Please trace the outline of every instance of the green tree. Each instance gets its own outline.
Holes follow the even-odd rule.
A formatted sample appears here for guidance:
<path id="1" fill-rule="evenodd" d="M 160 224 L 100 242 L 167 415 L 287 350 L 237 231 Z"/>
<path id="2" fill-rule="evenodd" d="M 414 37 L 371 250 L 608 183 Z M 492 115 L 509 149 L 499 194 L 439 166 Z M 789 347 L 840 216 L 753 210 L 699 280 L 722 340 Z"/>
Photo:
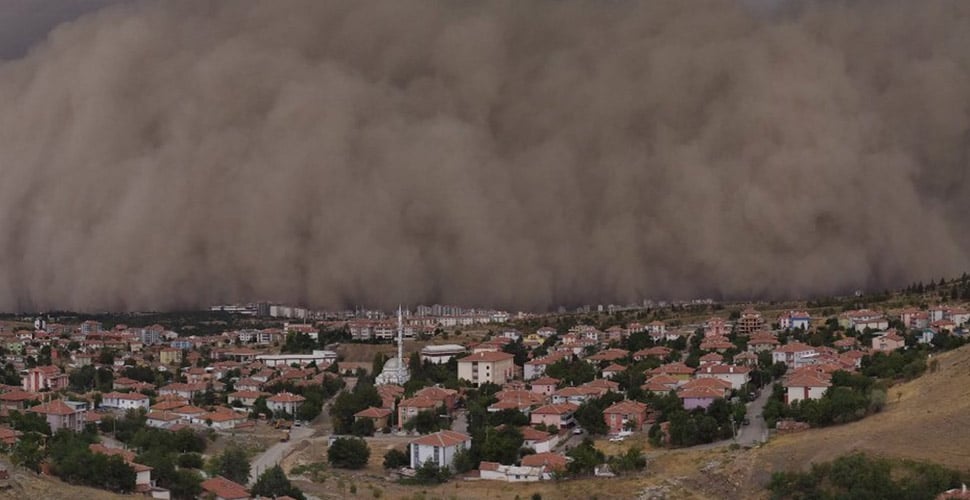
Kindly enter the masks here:
<path id="1" fill-rule="evenodd" d="M 471 449 L 467 448 L 460 448 L 454 455 L 452 461 L 452 469 L 458 473 L 464 473 L 476 468 L 478 466 L 478 462 L 474 458 Z"/>
<path id="2" fill-rule="evenodd" d="M 9 416 L 9 422 L 14 429 L 26 434 L 31 432 L 47 435 L 51 435 L 51 431 L 50 426 L 46 419 L 38 414 L 30 412 L 22 413 L 16 410 L 11 410 Z"/>
<path id="3" fill-rule="evenodd" d="M 575 417 L 580 426 L 591 434 L 602 435 L 606 434 L 609 429 L 603 416 L 604 410 L 616 402 L 623 400 L 623 396 L 613 392 L 609 392 L 598 398 L 591 399 L 580 405 L 575 414 Z"/>
<path id="4" fill-rule="evenodd" d="M 188 500 L 197 498 L 202 491 L 201 485 L 202 479 L 200 475 L 196 471 L 188 469 L 180 469 L 176 471 L 172 480 L 163 486 L 169 489 L 173 498 L 181 500 Z"/>
<path id="5" fill-rule="evenodd" d="M 440 467 L 430 459 L 416 469 L 414 477 L 409 482 L 415 484 L 427 485 L 440 484 L 445 482 L 450 478 L 451 474 L 447 466 Z"/>
<path id="6" fill-rule="evenodd" d="M 40 464 L 46 456 L 45 452 L 41 447 L 40 437 L 35 434 L 25 434 L 13 447 L 11 451 L 11 458 L 14 464 L 36 471 L 39 471 Z"/>
<path id="7" fill-rule="evenodd" d="M 484 440 L 478 448 L 480 460 L 509 464 L 515 463 L 518 458 L 518 454 L 524 441 L 521 431 L 514 427 L 506 426 L 499 430 L 492 429 L 486 432 Z"/>
<path id="8" fill-rule="evenodd" d="M 352 426 L 351 432 L 353 435 L 362 437 L 365 436 L 373 436 L 375 429 L 373 420 L 369 418 L 362 418 L 355 421 Z"/>
<path id="9" fill-rule="evenodd" d="M 371 406 L 379 407 L 383 401 L 373 385 L 359 382 L 352 392 L 342 392 L 338 394 L 330 408 L 330 414 L 334 421 L 334 429 L 336 434 L 345 434 L 350 433 L 354 420 L 354 414 Z"/>
<path id="10" fill-rule="evenodd" d="M 290 482 L 283 470 L 279 465 L 277 465 L 268 469 L 262 473 L 252 488 L 250 493 L 254 496 L 263 496 L 273 498 L 284 496 L 289 496 L 301 500 L 305 499 L 304 494 Z"/>
<path id="11" fill-rule="evenodd" d="M 370 452 L 369 448 L 364 440 L 359 438 L 337 438 L 330 446 L 327 453 L 329 463 L 334 467 L 350 469 L 359 469 L 365 467 L 370 457 Z"/>
<path id="12" fill-rule="evenodd" d="M 242 448 L 234 445 L 227 448 L 223 453 L 212 458 L 210 462 L 209 470 L 211 475 L 221 475 L 226 478 L 241 484 L 248 484 L 250 473 L 250 464 L 245 452 Z"/>
<path id="13" fill-rule="evenodd" d="M 393 448 L 384 455 L 383 467 L 389 469 L 395 469 L 407 466 L 410 464 L 408 455 L 403 451 Z"/>
<path id="14" fill-rule="evenodd" d="M 605 455 L 600 451 L 596 449 L 591 439 L 587 437 L 580 444 L 566 453 L 573 460 L 567 464 L 567 473 L 571 475 L 587 475 L 592 474 L 596 466 L 597 466 L 605 461 Z"/>
<path id="15" fill-rule="evenodd" d="M 575 357 L 569 357 L 547 366 L 546 375 L 560 380 L 562 384 L 569 386 L 580 385 L 593 380 L 596 376 L 597 372 L 596 368 L 591 364 L 585 361 Z"/>
<path id="16" fill-rule="evenodd" d="M 439 417 L 436 411 L 431 410 L 427 411 L 422 411 L 404 423 L 404 429 L 409 431 L 414 430 L 421 434 L 428 434 L 442 429 L 444 419 Z"/>

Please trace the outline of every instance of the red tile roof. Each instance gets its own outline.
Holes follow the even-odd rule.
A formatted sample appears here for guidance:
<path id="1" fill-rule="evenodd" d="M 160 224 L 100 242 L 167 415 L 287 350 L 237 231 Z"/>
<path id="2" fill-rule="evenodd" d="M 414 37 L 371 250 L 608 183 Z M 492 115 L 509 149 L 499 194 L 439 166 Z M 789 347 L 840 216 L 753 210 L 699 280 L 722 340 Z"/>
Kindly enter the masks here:
<path id="1" fill-rule="evenodd" d="M 575 412 L 579 408 L 577 405 L 570 403 L 564 403 L 560 404 L 553 404 L 540 407 L 533 411 L 532 414 L 537 414 L 541 415 L 545 414 L 552 415 L 561 415 Z"/>
<path id="2" fill-rule="evenodd" d="M 415 444 L 427 446 L 431 446 L 450 447 L 455 446 L 460 443 L 471 441 L 471 437 L 465 434 L 459 432 L 448 430 L 445 430 L 423 436 L 411 441 L 411 444 Z"/>
<path id="3" fill-rule="evenodd" d="M 66 416 L 77 413 L 77 411 L 65 403 L 61 400 L 53 400 L 51 402 L 35 406 L 29 409 L 28 411 L 42 414 Z"/>
<path id="4" fill-rule="evenodd" d="M 381 418 L 388 417 L 392 413 L 390 409 L 383 408 L 369 407 L 354 414 L 355 417 L 364 418 Z"/>
<path id="5" fill-rule="evenodd" d="M 569 460 L 563 455 L 556 453 L 550 453 L 537 453 L 524 456 L 521 461 L 521 466 L 534 467 L 545 467 L 550 470 L 564 470 Z"/>
<path id="6" fill-rule="evenodd" d="M 218 497 L 224 498 L 228 500 L 249 498 L 250 496 L 245 487 L 221 476 L 217 476 L 201 482 L 201 486 L 203 490 L 212 494 Z"/>
<path id="7" fill-rule="evenodd" d="M 279 403 L 284 403 L 291 402 L 295 403 L 302 402 L 306 400 L 303 396 L 286 392 L 282 392 L 268 398 L 267 401 Z"/>

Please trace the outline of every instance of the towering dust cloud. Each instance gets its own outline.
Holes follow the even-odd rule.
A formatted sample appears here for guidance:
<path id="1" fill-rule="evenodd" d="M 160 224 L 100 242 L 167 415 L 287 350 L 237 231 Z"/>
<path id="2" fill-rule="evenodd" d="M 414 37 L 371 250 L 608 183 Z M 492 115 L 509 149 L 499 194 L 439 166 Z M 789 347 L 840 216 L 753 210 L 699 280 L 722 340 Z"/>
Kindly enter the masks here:
<path id="1" fill-rule="evenodd" d="M 530 308 L 562 304 L 680 296 L 775 297 L 887 286 L 965 270 L 970 249 L 968 162 L 970 95 L 970 1 L 817 2 L 769 17 L 727 0 L 671 2 L 216 2 L 187 0 L 116 5 L 58 27 L 24 57 L 0 64 L 0 308 L 8 310 L 177 308 L 231 300 L 272 299 L 321 306 L 435 301 Z"/>

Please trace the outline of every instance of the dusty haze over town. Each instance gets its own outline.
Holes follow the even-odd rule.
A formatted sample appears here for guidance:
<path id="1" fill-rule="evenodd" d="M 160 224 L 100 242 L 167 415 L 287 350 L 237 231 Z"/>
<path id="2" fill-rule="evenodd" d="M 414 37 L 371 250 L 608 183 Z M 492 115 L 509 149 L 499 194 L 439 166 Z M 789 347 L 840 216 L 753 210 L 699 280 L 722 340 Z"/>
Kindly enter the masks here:
<path id="1" fill-rule="evenodd" d="M 0 310 L 167 309 L 231 301 L 279 300 L 321 307 L 433 302 L 527 308 L 679 297 L 774 298 L 888 287 L 964 271 L 970 251 L 968 161 L 970 94 L 970 1 L 751 2 L 379 2 L 263 1 L 33 2 L 13 0 L 0 7 L 0 104 Z"/>

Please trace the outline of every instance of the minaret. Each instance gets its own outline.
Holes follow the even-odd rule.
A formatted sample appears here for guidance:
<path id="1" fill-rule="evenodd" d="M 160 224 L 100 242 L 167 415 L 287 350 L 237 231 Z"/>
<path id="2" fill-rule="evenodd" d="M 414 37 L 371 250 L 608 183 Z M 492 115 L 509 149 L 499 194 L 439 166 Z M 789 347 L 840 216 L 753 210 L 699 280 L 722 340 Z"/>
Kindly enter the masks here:
<path id="1" fill-rule="evenodd" d="M 402 308 L 399 303 L 398 318 L 398 378 L 397 382 L 400 384 L 404 384 L 404 373 L 403 348 L 403 327 Z"/>

